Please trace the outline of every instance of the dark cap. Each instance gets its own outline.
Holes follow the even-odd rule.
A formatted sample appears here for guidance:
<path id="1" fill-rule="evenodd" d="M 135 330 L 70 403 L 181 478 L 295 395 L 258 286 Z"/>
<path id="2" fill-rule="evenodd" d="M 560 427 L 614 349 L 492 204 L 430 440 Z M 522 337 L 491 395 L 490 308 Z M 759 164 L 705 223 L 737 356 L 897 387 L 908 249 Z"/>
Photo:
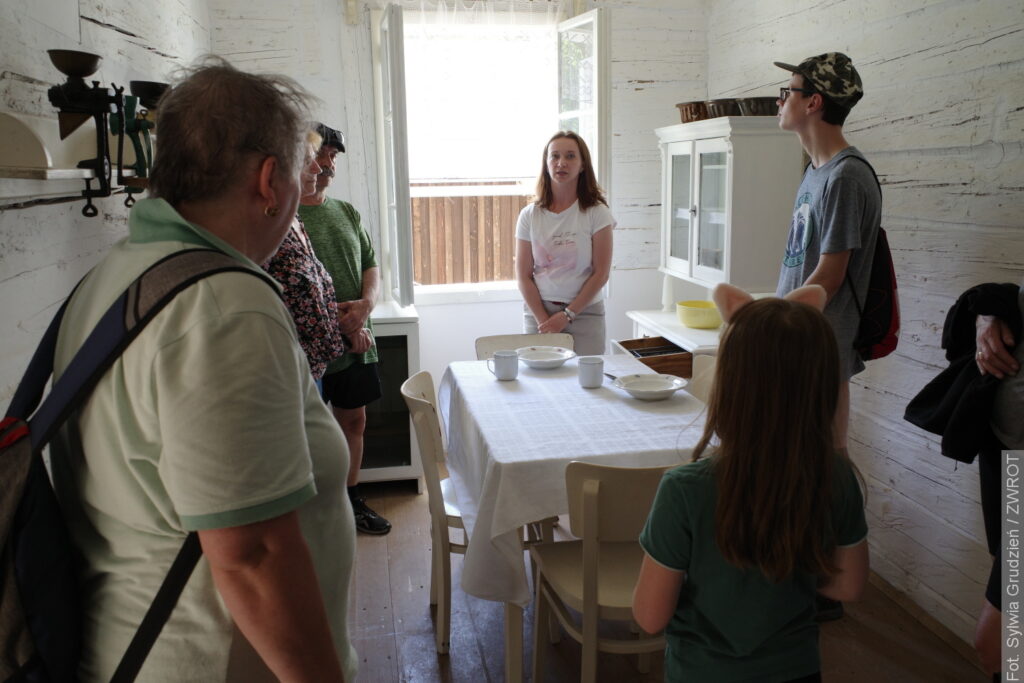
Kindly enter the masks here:
<path id="1" fill-rule="evenodd" d="M 344 134 L 340 131 L 329 127 L 321 123 L 317 123 L 315 129 L 322 139 L 321 146 L 329 145 L 334 147 L 339 151 L 345 153 L 345 141 Z"/>
<path id="2" fill-rule="evenodd" d="M 805 59 L 797 66 L 775 61 L 776 66 L 791 72 L 804 76 L 805 80 L 820 93 L 846 109 L 851 109 L 863 97 L 863 88 L 861 79 L 852 62 L 844 53 L 830 52 Z"/>

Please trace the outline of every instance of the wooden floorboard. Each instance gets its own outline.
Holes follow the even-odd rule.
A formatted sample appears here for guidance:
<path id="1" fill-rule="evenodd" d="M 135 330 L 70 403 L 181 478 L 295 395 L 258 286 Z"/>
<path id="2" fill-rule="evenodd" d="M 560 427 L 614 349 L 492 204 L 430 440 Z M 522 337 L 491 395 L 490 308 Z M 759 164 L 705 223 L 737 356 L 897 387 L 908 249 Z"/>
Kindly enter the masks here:
<path id="1" fill-rule="evenodd" d="M 437 655 L 434 645 L 434 611 L 429 605 L 430 534 L 426 494 L 418 495 L 413 482 L 393 482 L 361 485 L 370 505 L 393 523 L 392 533 L 382 537 L 359 535 L 350 612 L 350 628 L 360 663 L 359 683 L 497 683 L 503 680 L 503 605 L 467 596 L 459 588 L 463 558 L 452 557 L 452 625 L 450 655 Z M 822 625 L 823 678 L 830 683 L 853 683 L 897 681 L 904 683 L 983 683 L 990 680 L 959 652 L 930 631 L 874 585 L 869 585 L 864 601 L 848 605 L 845 618 Z M 599 680 L 620 683 L 653 683 L 663 680 L 661 654 L 654 653 L 650 674 L 640 674 L 635 667 L 635 658 L 600 654 Z M 565 635 L 558 645 L 547 645 L 544 683 L 561 683 L 578 679 L 580 647 Z M 524 613 L 524 671 L 531 680 L 533 611 L 529 607 Z"/>

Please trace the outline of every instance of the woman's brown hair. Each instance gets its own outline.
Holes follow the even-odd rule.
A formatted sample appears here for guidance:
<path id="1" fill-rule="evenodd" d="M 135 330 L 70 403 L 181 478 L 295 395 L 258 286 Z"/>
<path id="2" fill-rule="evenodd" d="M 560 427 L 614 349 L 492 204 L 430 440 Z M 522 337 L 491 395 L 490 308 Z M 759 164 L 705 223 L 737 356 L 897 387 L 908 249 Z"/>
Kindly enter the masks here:
<path id="1" fill-rule="evenodd" d="M 553 201 L 553 194 L 550 175 L 547 166 L 548 149 L 552 142 L 561 138 L 567 138 L 576 142 L 579 148 L 581 163 L 581 171 L 577 180 L 577 199 L 580 209 L 586 210 L 600 203 L 608 205 L 602 190 L 598 184 L 593 167 L 589 150 L 585 142 L 577 133 L 570 131 L 559 131 L 548 140 L 543 149 L 541 170 L 536 187 L 536 198 L 534 203 L 546 209 L 550 209 Z"/>
<path id="2" fill-rule="evenodd" d="M 834 470 L 845 455 L 836 452 L 833 439 L 833 419 L 837 405 L 840 374 L 834 330 L 819 311 L 803 303 L 771 298 L 751 302 L 735 312 L 723 335 L 718 352 L 715 377 L 709 398 L 706 428 L 692 456 L 696 461 L 716 435 L 720 444 L 710 452 L 717 491 L 715 522 L 717 547 L 729 562 L 741 568 L 756 567 L 771 581 L 781 581 L 797 570 L 831 577 L 837 570 L 832 558 L 834 539 L 830 516 Z"/>

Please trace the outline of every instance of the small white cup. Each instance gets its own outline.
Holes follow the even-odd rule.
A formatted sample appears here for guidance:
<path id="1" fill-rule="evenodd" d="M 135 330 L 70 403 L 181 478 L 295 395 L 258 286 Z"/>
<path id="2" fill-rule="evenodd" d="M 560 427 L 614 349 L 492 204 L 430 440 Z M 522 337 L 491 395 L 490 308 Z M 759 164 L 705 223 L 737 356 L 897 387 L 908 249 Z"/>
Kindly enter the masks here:
<path id="1" fill-rule="evenodd" d="M 588 389 L 601 387 L 603 383 L 603 359 L 596 356 L 589 356 L 578 358 L 578 377 L 580 386 Z"/>
<path id="2" fill-rule="evenodd" d="M 487 360 L 487 367 L 495 376 L 499 380 L 516 380 L 518 373 L 519 365 L 517 352 L 514 350 L 500 350 L 495 352 L 493 358 Z"/>

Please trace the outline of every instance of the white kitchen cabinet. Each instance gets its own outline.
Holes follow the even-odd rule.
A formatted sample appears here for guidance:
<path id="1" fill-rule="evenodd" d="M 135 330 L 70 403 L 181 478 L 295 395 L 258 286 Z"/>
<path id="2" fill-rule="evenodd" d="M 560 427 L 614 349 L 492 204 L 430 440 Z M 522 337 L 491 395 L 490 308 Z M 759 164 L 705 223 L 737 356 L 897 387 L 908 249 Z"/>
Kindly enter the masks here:
<path id="1" fill-rule="evenodd" d="M 663 158 L 661 271 L 709 288 L 725 281 L 752 292 L 774 292 L 803 164 L 802 148 L 795 134 L 778 129 L 776 117 L 723 117 L 656 129 Z"/>

